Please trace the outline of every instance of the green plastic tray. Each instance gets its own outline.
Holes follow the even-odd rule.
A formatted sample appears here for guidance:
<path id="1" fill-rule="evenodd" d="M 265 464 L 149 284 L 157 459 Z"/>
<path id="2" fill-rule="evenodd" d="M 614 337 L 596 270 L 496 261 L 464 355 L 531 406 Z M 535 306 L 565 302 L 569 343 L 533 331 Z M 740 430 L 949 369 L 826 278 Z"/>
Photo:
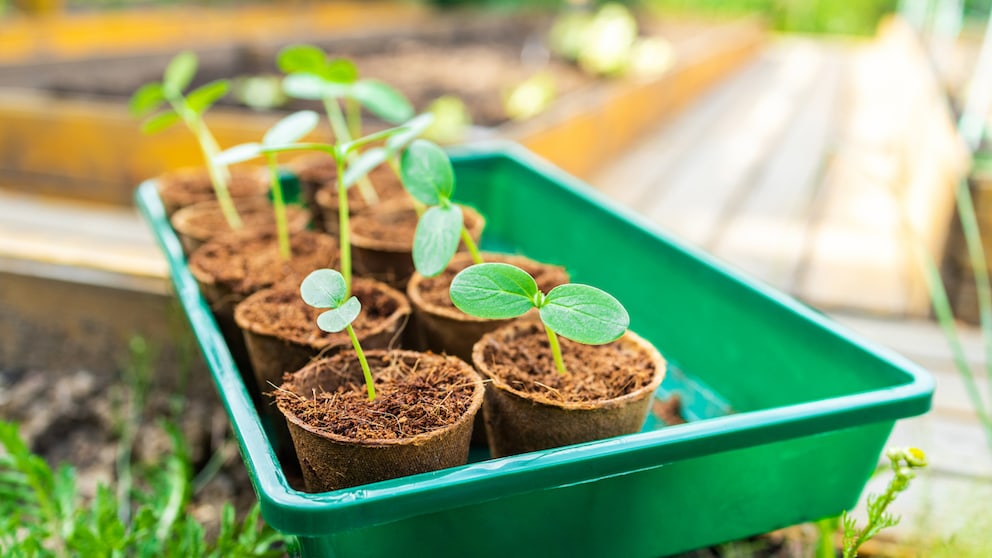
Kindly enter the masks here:
<path id="1" fill-rule="evenodd" d="M 657 230 L 632 212 L 620 208 L 585 185 L 515 145 L 500 143 L 454 151 L 458 197 L 488 217 L 483 243 L 488 249 L 522 253 L 536 259 L 566 265 L 576 281 L 594 284 L 615 294 L 629 308 L 633 329 L 657 345 L 673 366 L 658 395 L 681 394 L 689 424 L 665 428 L 651 418 L 641 433 L 590 443 L 493 460 L 482 454 L 466 466 L 327 493 L 309 494 L 292 489 L 283 475 L 263 426 L 208 308 L 186 266 L 178 241 L 167 223 L 153 182 L 142 183 L 135 196 L 170 264 L 173 284 L 193 327 L 233 425 L 266 520 L 278 530 L 298 537 L 301 556 L 601 556 L 656 557 L 714 544 L 836 514 L 855 505 L 896 420 L 928 411 L 934 385 L 929 374 L 908 361 L 861 339 L 785 295 L 742 276 Z"/>

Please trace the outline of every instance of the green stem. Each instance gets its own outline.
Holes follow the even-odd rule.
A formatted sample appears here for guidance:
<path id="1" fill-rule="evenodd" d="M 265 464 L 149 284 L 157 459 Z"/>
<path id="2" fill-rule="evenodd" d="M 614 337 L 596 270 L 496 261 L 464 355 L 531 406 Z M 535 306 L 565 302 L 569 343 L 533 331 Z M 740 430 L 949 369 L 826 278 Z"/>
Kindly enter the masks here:
<path id="1" fill-rule="evenodd" d="M 563 375 L 567 373 L 563 360 L 560 345 L 556 333 L 551 330 L 547 325 L 544 325 L 545 330 L 549 341 L 549 345 L 551 349 L 557 370 Z"/>
<path id="2" fill-rule="evenodd" d="M 348 129 L 352 137 L 358 137 L 362 134 L 361 111 L 361 106 L 356 100 L 345 98 L 345 104 Z"/>
<path id="3" fill-rule="evenodd" d="M 362 368 L 367 388 L 369 400 L 371 403 L 376 397 L 374 385 L 371 373 L 367 360 L 352 326 L 350 324 L 346 326 L 346 330 L 352 342 L 354 348 L 359 359 L 360 364 Z"/>
<path id="4" fill-rule="evenodd" d="M 277 163 L 275 154 L 269 153 L 266 157 L 269 171 L 272 191 L 278 243 L 280 256 L 285 260 L 291 259 L 291 249 L 286 211 L 286 207 L 279 177 Z"/>
<path id="5" fill-rule="evenodd" d="M 478 264 L 485 263 L 478 248 L 475 242 L 464 226 L 463 225 L 461 232 L 461 238 L 472 257 L 474 263 Z"/>
<path id="6" fill-rule="evenodd" d="M 339 145 L 351 141 L 352 137 L 349 131 L 344 116 L 338 103 L 335 99 L 324 99 L 325 110 L 333 132 L 335 136 L 335 142 Z M 379 200 L 378 196 L 372 184 L 366 175 L 358 180 L 356 184 L 361 194 L 367 205 L 375 205 Z M 355 155 L 353 154 L 348 157 L 349 161 L 353 160 Z"/>
<path id="7" fill-rule="evenodd" d="M 834 534 L 838 526 L 838 517 L 823 518 L 815 523 L 818 531 L 819 536 L 816 549 L 816 558 L 836 558 L 834 539 Z"/>
<path id="8" fill-rule="evenodd" d="M 344 161 L 336 156 L 338 184 L 337 186 L 338 194 L 339 216 L 339 246 L 341 258 L 341 269 L 346 285 L 345 299 L 350 296 L 352 287 L 351 274 L 351 258 L 349 208 L 347 189 L 343 187 L 342 182 L 344 171 Z"/>

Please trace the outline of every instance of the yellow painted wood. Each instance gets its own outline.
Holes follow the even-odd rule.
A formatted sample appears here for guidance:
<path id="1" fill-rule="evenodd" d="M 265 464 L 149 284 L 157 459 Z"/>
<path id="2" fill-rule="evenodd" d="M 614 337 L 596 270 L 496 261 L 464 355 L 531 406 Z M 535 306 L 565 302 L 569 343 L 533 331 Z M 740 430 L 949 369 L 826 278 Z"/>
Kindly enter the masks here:
<path id="1" fill-rule="evenodd" d="M 314 2 L 232 7 L 220 9 L 189 6 L 116 12 L 98 12 L 82 14 L 52 14 L 45 18 L 10 17 L 0 20 L 0 63 L 26 62 L 39 59 L 67 59 L 98 55 L 129 53 L 138 50 L 175 50 L 178 46 L 197 47 L 228 44 L 240 40 L 265 40 L 292 37 L 310 37 L 348 29 L 364 29 L 400 25 L 413 25 L 425 19 L 429 12 L 418 4 L 407 2 L 351 1 L 330 3 Z M 53 2 L 58 0 L 31 0 L 38 3 Z"/>

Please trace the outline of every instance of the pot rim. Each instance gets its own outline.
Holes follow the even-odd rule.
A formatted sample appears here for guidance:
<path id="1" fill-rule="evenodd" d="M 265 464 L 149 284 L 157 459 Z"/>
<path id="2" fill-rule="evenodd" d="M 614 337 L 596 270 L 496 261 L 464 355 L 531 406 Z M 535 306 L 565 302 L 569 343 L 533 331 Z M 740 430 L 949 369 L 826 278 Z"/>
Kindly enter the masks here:
<path id="1" fill-rule="evenodd" d="M 399 199 L 386 200 L 377 205 L 368 208 L 360 213 L 352 215 L 350 223 L 350 238 L 352 246 L 365 250 L 396 253 L 412 253 L 412 236 L 409 244 L 391 239 L 381 239 L 373 238 L 356 230 L 356 225 L 365 222 L 373 221 L 382 216 L 416 211 L 411 199 L 405 198 Z M 463 212 L 463 220 L 468 222 L 468 228 L 473 238 L 477 243 L 485 226 L 485 218 L 476 210 L 470 206 L 459 204 Z"/>

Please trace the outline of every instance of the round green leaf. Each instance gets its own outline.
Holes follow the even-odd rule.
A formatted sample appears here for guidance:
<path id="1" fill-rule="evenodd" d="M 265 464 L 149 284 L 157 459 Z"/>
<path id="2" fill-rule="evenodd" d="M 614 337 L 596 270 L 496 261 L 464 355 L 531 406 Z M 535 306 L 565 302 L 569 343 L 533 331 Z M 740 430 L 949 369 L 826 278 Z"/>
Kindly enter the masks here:
<path id="1" fill-rule="evenodd" d="M 415 117 L 402 125 L 399 131 L 388 138 L 385 145 L 390 152 L 395 153 L 405 148 L 416 139 L 422 135 L 434 122 L 435 116 L 431 113 L 425 113 Z"/>
<path id="2" fill-rule="evenodd" d="M 347 286 L 343 276 L 338 271 L 331 269 L 320 269 L 312 272 L 301 283 L 300 291 L 303 299 L 308 305 L 318 308 L 337 308 L 341 305 L 347 292 Z"/>
<path id="3" fill-rule="evenodd" d="M 454 189 L 454 175 L 452 166 L 446 153 L 437 145 L 426 140 L 418 139 L 413 141 L 402 157 L 401 164 L 401 173 L 404 186 L 415 199 L 427 205 L 438 205 L 442 199 L 449 199 Z"/>
<path id="4" fill-rule="evenodd" d="M 175 94 L 180 94 L 191 82 L 196 72 L 198 62 L 196 54 L 191 51 L 184 51 L 175 56 L 170 62 L 165 71 L 163 81 L 164 88 Z"/>
<path id="5" fill-rule="evenodd" d="M 182 118 L 175 112 L 170 110 L 154 116 L 143 122 L 141 129 L 143 133 L 149 134 L 153 134 L 164 130 L 179 122 Z"/>
<path id="6" fill-rule="evenodd" d="M 213 158 L 213 163 L 217 165 L 225 166 L 250 160 L 261 156 L 263 146 L 258 143 L 247 143 L 234 146 L 220 153 Z"/>
<path id="7" fill-rule="evenodd" d="M 166 100 L 164 94 L 162 84 L 158 82 L 152 82 L 144 85 L 134 92 L 130 100 L 129 105 L 130 112 L 133 116 L 140 117 L 145 115 L 155 110 Z"/>
<path id="8" fill-rule="evenodd" d="M 317 325 L 321 330 L 332 333 L 338 332 L 343 330 L 355 320 L 361 311 L 361 305 L 357 297 L 352 296 L 338 307 L 320 314 L 317 319 Z"/>
<path id="9" fill-rule="evenodd" d="M 426 277 L 432 277 L 442 272 L 456 252 L 460 239 L 463 223 L 463 217 L 461 208 L 455 204 L 447 207 L 435 206 L 428 209 L 421 217 L 416 228 L 412 253 L 414 264 L 417 271 Z"/>
<path id="10" fill-rule="evenodd" d="M 585 344 L 604 344 L 615 340 L 622 336 L 629 326 L 629 315 L 620 302 L 611 295 L 594 287 L 578 284 L 567 284 L 555 287 L 546 295 L 544 304 L 539 311 L 542 321 L 551 329 L 564 337 Z"/>
<path id="11" fill-rule="evenodd" d="M 455 306 L 467 314 L 489 319 L 507 319 L 522 315 L 535 306 L 534 299 L 539 291 L 534 279 L 524 271 L 512 265 L 503 263 L 484 263 L 468 267 L 455 276 L 450 287 L 450 297 Z"/>
<path id="12" fill-rule="evenodd" d="M 320 74 L 325 68 L 327 64 L 327 58 L 324 52 L 320 48 L 310 45 L 299 44 L 285 47 L 279 53 L 277 57 L 277 65 L 280 70 L 287 74 L 302 72 L 314 74 Z"/>
<path id="13" fill-rule="evenodd" d="M 226 95 L 230 88 L 230 84 L 228 80 L 216 80 L 200 87 L 189 93 L 186 97 L 188 106 L 194 111 L 198 113 L 203 112 L 221 98 Z"/>
<path id="14" fill-rule="evenodd" d="M 382 81 L 368 79 L 359 81 L 352 86 L 349 95 L 378 117 L 392 124 L 398 124 L 406 121 L 413 117 L 414 110 L 411 104 L 398 90 Z"/>
<path id="15" fill-rule="evenodd" d="M 328 62 L 320 75 L 332 82 L 343 84 L 351 84 L 356 82 L 359 74 L 358 69 L 352 61 L 345 58 L 336 58 Z"/>
<path id="16" fill-rule="evenodd" d="M 347 166 L 344 173 L 342 182 L 344 188 L 348 188 L 387 160 L 388 153 L 384 148 L 375 147 L 364 152 Z"/>
<path id="17" fill-rule="evenodd" d="M 290 97 L 307 100 L 319 100 L 339 98 L 343 97 L 347 94 L 349 86 L 330 82 L 320 76 L 309 73 L 294 73 L 283 79 L 282 86 L 284 93 Z"/>
<path id="18" fill-rule="evenodd" d="M 319 121 L 319 117 L 317 113 L 311 110 L 303 110 L 291 114 L 281 119 L 266 132 L 261 143 L 266 147 L 282 146 L 294 143 L 308 134 L 316 127 Z"/>

